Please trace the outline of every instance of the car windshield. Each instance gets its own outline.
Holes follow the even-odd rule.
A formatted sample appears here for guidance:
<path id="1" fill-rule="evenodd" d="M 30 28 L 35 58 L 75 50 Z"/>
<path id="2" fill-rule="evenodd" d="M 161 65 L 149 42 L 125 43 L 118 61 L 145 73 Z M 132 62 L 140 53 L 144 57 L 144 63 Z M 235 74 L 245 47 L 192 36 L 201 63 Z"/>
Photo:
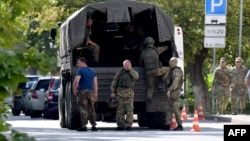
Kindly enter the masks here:
<path id="1" fill-rule="evenodd" d="M 39 76 L 27 76 L 25 77 L 29 80 L 27 82 L 23 82 L 19 83 L 18 88 L 21 89 L 30 89 L 35 82 L 39 79 Z"/>
<path id="2" fill-rule="evenodd" d="M 31 87 L 36 81 L 32 81 L 28 82 L 25 82 L 19 83 L 18 88 L 21 89 L 30 89 Z"/>
<path id="3" fill-rule="evenodd" d="M 52 86 L 52 90 L 58 90 L 58 89 L 60 86 L 60 79 L 55 79 L 54 85 Z"/>
<path id="4" fill-rule="evenodd" d="M 37 76 L 33 76 L 35 77 L 27 77 L 29 81 L 36 81 L 40 78 Z M 33 83 L 32 82 L 32 84 L 33 84 Z"/>

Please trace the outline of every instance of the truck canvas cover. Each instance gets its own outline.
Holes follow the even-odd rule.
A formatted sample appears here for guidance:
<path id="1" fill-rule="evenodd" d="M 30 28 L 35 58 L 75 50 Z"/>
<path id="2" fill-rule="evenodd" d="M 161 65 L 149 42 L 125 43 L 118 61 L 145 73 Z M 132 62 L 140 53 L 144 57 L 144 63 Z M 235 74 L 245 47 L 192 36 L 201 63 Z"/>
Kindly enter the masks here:
<path id="1" fill-rule="evenodd" d="M 85 24 L 88 17 L 94 13 L 98 13 L 103 16 L 99 18 L 104 18 L 103 22 L 111 23 L 133 22 L 134 18 L 137 15 L 143 12 L 147 11 L 153 14 L 152 17 L 156 17 L 157 26 L 155 26 L 155 31 L 157 35 L 157 42 L 161 42 L 172 41 L 174 40 L 174 24 L 172 18 L 170 17 L 162 10 L 155 5 L 148 3 L 144 3 L 136 1 L 128 0 L 111 0 L 113 1 L 108 1 L 91 4 L 85 6 L 77 11 L 68 18 L 61 26 L 60 39 L 61 37 L 60 48 L 60 56 L 63 57 L 68 56 L 69 52 L 82 44 L 85 33 Z"/>

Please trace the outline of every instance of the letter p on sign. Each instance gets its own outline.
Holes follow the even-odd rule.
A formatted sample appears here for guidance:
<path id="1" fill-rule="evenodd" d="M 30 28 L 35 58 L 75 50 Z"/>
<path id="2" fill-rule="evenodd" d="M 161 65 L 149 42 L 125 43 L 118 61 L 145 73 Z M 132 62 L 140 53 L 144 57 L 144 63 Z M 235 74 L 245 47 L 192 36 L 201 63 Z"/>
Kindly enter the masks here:
<path id="1" fill-rule="evenodd" d="M 211 15 L 226 15 L 227 0 L 206 0 L 205 11 L 206 13 L 204 14 Z"/>

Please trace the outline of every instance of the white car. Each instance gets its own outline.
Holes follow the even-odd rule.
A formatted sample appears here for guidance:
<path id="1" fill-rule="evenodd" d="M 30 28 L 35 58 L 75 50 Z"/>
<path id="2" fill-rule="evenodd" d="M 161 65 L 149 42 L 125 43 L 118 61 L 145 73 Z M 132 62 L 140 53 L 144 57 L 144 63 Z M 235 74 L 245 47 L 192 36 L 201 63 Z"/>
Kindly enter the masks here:
<path id="1" fill-rule="evenodd" d="M 52 77 L 50 76 L 46 76 L 48 77 L 40 77 L 36 83 L 34 84 L 32 89 L 30 95 L 29 95 L 25 98 L 29 100 L 27 102 L 28 108 L 28 110 L 31 117 L 32 118 L 41 116 L 43 113 L 45 97 L 46 92 L 48 89 L 49 84 Z"/>

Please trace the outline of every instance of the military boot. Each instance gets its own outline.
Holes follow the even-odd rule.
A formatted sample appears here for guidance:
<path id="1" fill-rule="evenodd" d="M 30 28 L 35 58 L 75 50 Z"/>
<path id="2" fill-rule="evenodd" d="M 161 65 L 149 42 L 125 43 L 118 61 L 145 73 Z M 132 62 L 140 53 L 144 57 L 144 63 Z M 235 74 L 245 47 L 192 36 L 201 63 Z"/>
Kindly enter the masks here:
<path id="1" fill-rule="evenodd" d="M 163 126 L 162 126 L 161 130 L 170 131 L 171 127 L 170 129 L 170 125 L 165 125 Z"/>
<path id="2" fill-rule="evenodd" d="M 183 126 L 181 125 L 180 125 L 175 128 L 171 130 L 175 131 L 182 131 L 183 130 Z"/>

